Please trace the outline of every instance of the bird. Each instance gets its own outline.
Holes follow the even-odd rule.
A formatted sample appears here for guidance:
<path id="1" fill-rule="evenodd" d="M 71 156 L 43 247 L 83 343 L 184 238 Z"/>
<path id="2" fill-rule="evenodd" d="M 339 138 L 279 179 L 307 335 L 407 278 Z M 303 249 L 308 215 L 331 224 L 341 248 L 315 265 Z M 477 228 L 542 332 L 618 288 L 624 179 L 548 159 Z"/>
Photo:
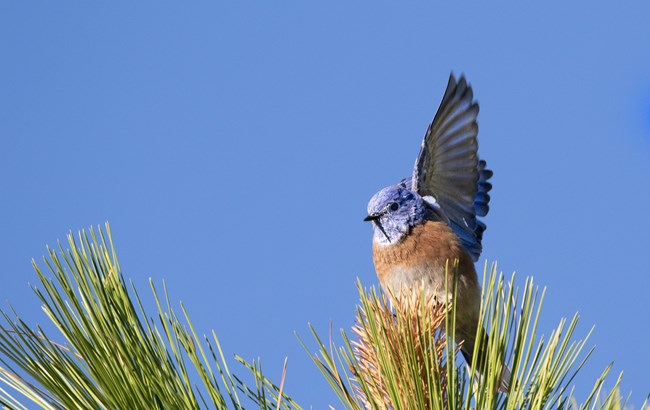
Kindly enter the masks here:
<path id="1" fill-rule="evenodd" d="M 427 129 L 411 176 L 380 190 L 371 197 L 367 207 L 368 213 L 364 220 L 372 223 L 373 231 L 372 249 L 374 266 L 382 288 L 390 295 L 396 295 L 404 289 L 424 289 L 431 292 L 440 300 L 446 300 L 446 265 L 451 273 L 456 262 L 456 300 L 455 335 L 457 343 L 462 341 L 460 349 L 467 363 L 471 364 L 479 322 L 481 291 L 474 264 L 482 253 L 482 238 L 487 225 L 478 218 L 487 216 L 489 209 L 492 171 L 486 168 L 486 161 L 479 159 L 477 138 L 479 105 L 474 99 L 472 88 L 462 74 L 457 80 L 452 71 L 439 108 Z M 509 374 L 505 365 L 500 388 L 507 389 Z"/>

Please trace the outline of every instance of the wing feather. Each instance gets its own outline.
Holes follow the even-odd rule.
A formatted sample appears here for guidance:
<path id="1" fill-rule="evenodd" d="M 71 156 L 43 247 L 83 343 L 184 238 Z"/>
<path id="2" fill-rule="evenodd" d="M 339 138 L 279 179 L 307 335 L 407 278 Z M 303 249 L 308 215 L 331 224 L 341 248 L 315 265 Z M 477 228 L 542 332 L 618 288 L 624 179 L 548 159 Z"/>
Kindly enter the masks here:
<path id="1" fill-rule="evenodd" d="M 477 216 L 485 216 L 489 209 L 488 203 L 490 198 L 487 193 L 492 187 L 488 180 L 493 173 L 485 168 L 485 161 L 479 161 L 477 136 L 478 132 L 477 118 L 480 106 L 473 99 L 473 92 L 462 74 L 457 82 L 452 73 L 439 108 L 432 122 L 427 129 L 415 166 L 412 179 L 413 189 L 422 196 L 433 196 L 449 220 L 450 225 L 472 257 L 477 260 L 482 249 L 481 240 L 486 225 L 477 220 Z"/>

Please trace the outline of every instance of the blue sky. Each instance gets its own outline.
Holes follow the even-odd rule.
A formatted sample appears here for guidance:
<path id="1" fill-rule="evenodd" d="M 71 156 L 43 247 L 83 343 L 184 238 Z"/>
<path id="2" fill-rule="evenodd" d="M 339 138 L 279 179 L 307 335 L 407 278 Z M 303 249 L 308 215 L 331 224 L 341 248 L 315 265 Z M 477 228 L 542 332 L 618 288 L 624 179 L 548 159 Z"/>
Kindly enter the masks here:
<path id="1" fill-rule="evenodd" d="M 270 4 L 201 2 L 183 5 L 169 3 L 63 4 L 4 2 L 0 7 L 0 180 L 2 305 L 10 302 L 32 324 L 46 321 L 27 284 L 37 281 L 29 263 L 68 232 L 110 221 L 125 275 L 146 293 L 148 277 L 167 281 L 173 299 L 185 302 L 198 330 L 217 330 L 226 351 L 250 359 L 261 357 L 269 376 L 278 380 L 284 356 L 290 357 L 286 389 L 301 403 L 319 408 L 338 404 L 294 336 L 294 330 L 308 339 L 308 321 L 326 335 L 329 327 L 350 329 L 356 300 L 355 278 L 367 285 L 377 284 L 371 258 L 371 227 L 362 222 L 368 199 L 375 191 L 410 174 L 424 132 L 439 103 L 450 72 L 465 73 L 480 104 L 480 154 L 495 172 L 482 260 L 496 261 L 505 273 L 517 272 L 520 285 L 527 274 L 548 288 L 541 331 L 551 329 L 561 317 L 580 312 L 579 336 L 596 326 L 590 344 L 597 349 L 576 383 L 581 398 L 607 363 L 614 361 L 614 374 L 624 370 L 623 392 L 633 391 L 632 401 L 638 405 L 650 390 L 650 270 L 648 266 L 650 147 L 650 6 L 640 1 L 614 6 L 596 2 L 437 5 L 357 2 L 314 4 L 293 1 Z"/>

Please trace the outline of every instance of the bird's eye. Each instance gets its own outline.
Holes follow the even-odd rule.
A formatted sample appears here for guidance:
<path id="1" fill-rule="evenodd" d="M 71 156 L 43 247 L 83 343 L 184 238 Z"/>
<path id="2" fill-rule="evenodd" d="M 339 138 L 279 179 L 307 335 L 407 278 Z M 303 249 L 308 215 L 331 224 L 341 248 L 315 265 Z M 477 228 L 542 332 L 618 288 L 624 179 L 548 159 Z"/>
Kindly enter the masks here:
<path id="1" fill-rule="evenodd" d="M 390 211 L 394 212 L 398 210 L 399 208 L 399 204 L 396 202 L 392 202 L 388 207 Z"/>

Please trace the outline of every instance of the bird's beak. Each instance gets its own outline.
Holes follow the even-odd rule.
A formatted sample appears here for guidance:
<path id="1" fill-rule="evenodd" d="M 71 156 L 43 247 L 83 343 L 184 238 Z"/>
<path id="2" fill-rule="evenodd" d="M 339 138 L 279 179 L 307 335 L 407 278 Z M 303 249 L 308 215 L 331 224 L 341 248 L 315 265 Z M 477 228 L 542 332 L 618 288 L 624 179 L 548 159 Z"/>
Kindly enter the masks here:
<path id="1" fill-rule="evenodd" d="M 364 219 L 364 221 L 374 221 L 380 219 L 381 215 L 379 214 L 373 214 L 366 216 Z"/>

